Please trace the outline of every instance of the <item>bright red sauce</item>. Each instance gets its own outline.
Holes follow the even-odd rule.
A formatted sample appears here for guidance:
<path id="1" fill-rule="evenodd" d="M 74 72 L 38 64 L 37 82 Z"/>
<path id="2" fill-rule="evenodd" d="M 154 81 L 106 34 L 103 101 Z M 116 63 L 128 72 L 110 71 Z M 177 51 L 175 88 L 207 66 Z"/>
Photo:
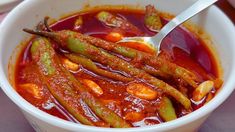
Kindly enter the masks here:
<path id="1" fill-rule="evenodd" d="M 218 76 L 218 71 L 216 63 L 211 53 L 202 41 L 199 40 L 196 36 L 189 32 L 185 29 L 179 27 L 170 34 L 163 42 L 162 49 L 168 52 L 175 63 L 188 69 L 192 70 L 204 79 L 206 74 L 216 77 Z M 29 50 L 31 43 L 29 43 L 27 47 L 23 50 L 19 58 L 17 65 L 15 80 L 16 80 L 16 88 L 19 94 L 28 101 L 35 106 L 44 111 L 50 114 L 69 121 L 78 122 L 61 106 L 54 99 L 39 79 L 38 74 L 34 69 L 30 55 Z M 146 118 L 141 121 L 137 122 L 131 122 L 135 126 L 141 126 L 151 124 L 158 124 L 162 121 L 155 111 L 159 100 L 151 101 L 145 101 L 129 95 L 126 92 L 126 84 L 120 82 L 116 82 L 100 76 L 93 73 L 81 67 L 79 71 L 73 74 L 79 79 L 83 78 L 92 80 L 98 84 L 104 90 L 104 94 L 100 97 L 103 100 L 109 100 L 111 99 L 116 101 L 120 108 L 115 108 L 115 106 L 109 105 L 109 108 L 115 110 L 117 114 L 122 114 L 129 111 L 142 111 L 144 108 L 145 116 Z M 84 34 L 90 35 L 104 39 L 106 35 L 112 31 L 112 28 L 105 26 L 94 17 L 98 12 L 94 12 L 92 13 L 86 13 L 82 15 L 83 17 L 84 24 L 78 31 Z M 148 30 L 144 25 L 144 14 L 138 12 L 134 13 L 125 11 L 126 12 L 119 12 L 109 11 L 115 13 L 126 19 L 132 23 L 140 29 L 146 36 L 151 36 L 155 34 Z M 61 20 L 51 26 L 53 30 L 59 31 L 60 30 L 67 29 L 74 30 L 74 22 L 79 16 L 75 15 Z M 21 89 L 20 85 L 25 83 L 33 83 L 39 85 L 40 89 L 40 93 L 43 95 L 43 99 L 38 99 L 34 98 L 31 94 L 24 89 Z M 181 109 L 177 104 L 174 104 L 178 118 L 186 114 Z M 199 108 L 204 105 L 204 101 L 199 104 L 195 104 L 192 102 L 194 110 Z M 135 34 L 126 34 L 126 36 L 135 36 Z M 171 80 L 167 80 L 167 82 L 171 82 Z M 162 20 L 166 23 L 165 19 Z"/>

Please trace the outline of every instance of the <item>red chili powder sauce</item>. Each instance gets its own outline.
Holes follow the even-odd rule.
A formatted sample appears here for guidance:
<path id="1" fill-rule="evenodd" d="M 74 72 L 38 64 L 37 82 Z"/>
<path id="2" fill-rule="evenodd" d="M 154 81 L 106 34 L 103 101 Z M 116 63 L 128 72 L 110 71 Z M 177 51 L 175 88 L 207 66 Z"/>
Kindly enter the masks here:
<path id="1" fill-rule="evenodd" d="M 188 69 L 193 71 L 203 78 L 207 75 L 218 77 L 218 69 L 214 57 L 210 51 L 201 40 L 199 40 L 197 36 L 182 27 L 178 27 L 171 33 L 167 37 L 163 42 L 162 49 L 168 53 L 173 62 Z M 16 69 L 15 79 L 17 92 L 25 99 L 38 108 L 50 114 L 69 121 L 78 122 L 75 118 L 66 111 L 51 95 L 40 79 L 39 74 L 35 71 L 35 67 L 32 63 L 29 50 L 31 45 L 31 41 L 24 49 L 19 57 Z M 139 121 L 131 122 L 134 126 L 142 126 L 161 123 L 162 121 L 160 117 L 156 114 L 157 104 L 160 102 L 157 100 L 149 102 L 129 95 L 126 92 L 126 84 L 119 82 L 113 81 L 95 74 L 81 67 L 76 73 L 72 73 L 78 78 L 84 78 L 92 80 L 98 84 L 104 90 L 104 94 L 100 97 L 103 100 L 113 100 L 115 105 L 110 104 L 108 107 L 120 115 L 130 111 L 145 111 L 145 118 Z M 105 36 L 110 33 L 113 29 L 104 25 L 95 18 L 97 12 L 88 13 L 90 12 L 81 14 L 84 24 L 75 31 L 81 32 L 81 33 L 105 39 Z M 109 12 L 116 14 L 121 17 L 124 18 L 139 28 L 144 33 L 141 35 L 150 36 L 156 34 L 148 30 L 144 25 L 144 14 L 141 12 L 115 11 L 109 10 Z M 74 24 L 79 15 L 73 15 L 55 23 L 50 27 L 54 30 L 57 31 L 65 29 L 74 30 Z M 37 84 L 39 90 L 38 93 L 39 97 L 35 98 L 30 91 L 21 86 L 28 83 L 33 84 Z M 177 103 L 174 103 L 174 107 L 176 108 L 177 116 L 180 117 L 187 114 Z M 205 100 L 200 103 L 195 105 L 192 101 L 194 111 L 204 105 Z M 141 34 L 126 33 L 125 36 L 138 36 Z M 166 19 L 162 18 L 163 23 L 167 23 Z M 171 80 L 166 80 L 167 82 L 171 82 Z M 103 68 L 101 64 L 97 64 Z M 212 92 L 214 96 L 215 91 Z"/>

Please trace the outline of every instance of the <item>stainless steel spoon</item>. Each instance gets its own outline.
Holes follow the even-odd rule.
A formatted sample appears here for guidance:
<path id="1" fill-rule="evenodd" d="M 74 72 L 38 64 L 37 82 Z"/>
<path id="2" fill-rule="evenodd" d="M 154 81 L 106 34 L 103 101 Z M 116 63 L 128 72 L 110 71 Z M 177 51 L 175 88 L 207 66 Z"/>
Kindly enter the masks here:
<path id="1" fill-rule="evenodd" d="M 123 42 L 139 42 L 149 44 L 153 46 L 157 51 L 157 56 L 160 52 L 160 49 L 162 41 L 168 34 L 178 26 L 192 17 L 205 9 L 213 4 L 219 0 L 198 0 L 198 1 L 194 3 L 194 4 L 184 11 L 178 15 L 173 19 L 166 24 L 155 36 L 151 37 L 125 37 L 120 41 L 116 43 Z"/>

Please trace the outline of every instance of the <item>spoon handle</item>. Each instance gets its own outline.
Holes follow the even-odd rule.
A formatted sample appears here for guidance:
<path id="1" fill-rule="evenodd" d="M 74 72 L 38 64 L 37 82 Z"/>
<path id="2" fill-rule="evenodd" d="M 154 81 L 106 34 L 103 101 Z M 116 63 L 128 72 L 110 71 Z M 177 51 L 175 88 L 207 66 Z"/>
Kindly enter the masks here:
<path id="1" fill-rule="evenodd" d="M 153 40 L 159 41 L 154 43 L 158 43 L 159 45 L 158 44 L 158 49 L 160 48 L 160 44 L 163 38 L 168 34 L 174 29 L 181 24 L 195 15 L 205 9 L 213 4 L 219 0 L 198 0 L 198 1 L 194 3 L 194 4 L 184 11 L 178 15 L 164 26 L 158 34 L 153 37 Z"/>

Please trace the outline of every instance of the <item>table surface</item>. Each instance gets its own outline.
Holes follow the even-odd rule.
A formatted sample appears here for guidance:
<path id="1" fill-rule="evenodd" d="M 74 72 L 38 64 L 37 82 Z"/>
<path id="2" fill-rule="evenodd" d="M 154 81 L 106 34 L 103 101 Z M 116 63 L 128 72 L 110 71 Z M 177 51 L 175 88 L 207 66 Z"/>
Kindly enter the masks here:
<path id="1" fill-rule="evenodd" d="M 0 106 L 1 104 L 0 111 L 0 132 L 34 132 L 34 131 L 22 114 L 16 105 L 0 90 Z M 233 132 L 235 127 L 234 125 L 235 117 L 234 110 L 235 112 L 235 106 L 233 101 L 235 100 L 235 92 L 233 92 L 231 96 L 218 108 L 214 111 L 204 124 L 203 124 L 199 130 L 199 132 L 222 132 L 220 131 L 227 132 Z M 221 1 L 217 2 L 217 6 L 221 8 L 231 19 L 235 24 L 235 9 L 225 0 L 219 0 Z M 2 17 L 4 16 L 0 14 L 0 22 Z"/>

